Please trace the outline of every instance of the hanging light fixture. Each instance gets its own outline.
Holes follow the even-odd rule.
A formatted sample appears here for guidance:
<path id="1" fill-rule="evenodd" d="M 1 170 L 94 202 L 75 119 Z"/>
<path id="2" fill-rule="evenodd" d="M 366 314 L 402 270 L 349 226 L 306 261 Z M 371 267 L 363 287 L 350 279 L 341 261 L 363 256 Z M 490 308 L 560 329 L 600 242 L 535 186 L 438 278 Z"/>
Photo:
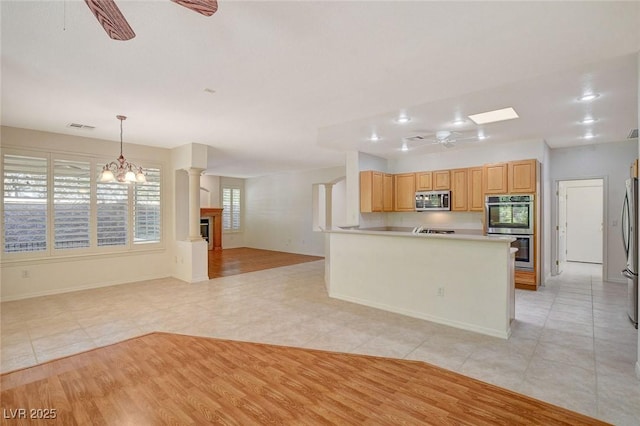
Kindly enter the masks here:
<path id="1" fill-rule="evenodd" d="M 123 155 L 123 122 L 128 117 L 121 115 L 117 115 L 116 117 L 120 122 L 120 155 L 115 161 L 105 164 L 99 177 L 99 182 L 112 182 L 116 181 L 122 183 L 146 183 L 146 177 L 142 168 L 136 164 L 128 162 Z"/>

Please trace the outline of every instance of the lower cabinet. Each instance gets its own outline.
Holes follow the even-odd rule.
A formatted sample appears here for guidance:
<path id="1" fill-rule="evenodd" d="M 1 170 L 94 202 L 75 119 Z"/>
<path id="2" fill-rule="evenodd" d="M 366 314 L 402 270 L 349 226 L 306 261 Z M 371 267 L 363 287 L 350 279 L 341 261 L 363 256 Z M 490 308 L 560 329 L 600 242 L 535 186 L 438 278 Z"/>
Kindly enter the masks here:
<path id="1" fill-rule="evenodd" d="M 521 270 L 515 269 L 515 287 L 519 289 L 532 290 L 537 290 L 537 278 L 535 270 L 533 271 Z"/>

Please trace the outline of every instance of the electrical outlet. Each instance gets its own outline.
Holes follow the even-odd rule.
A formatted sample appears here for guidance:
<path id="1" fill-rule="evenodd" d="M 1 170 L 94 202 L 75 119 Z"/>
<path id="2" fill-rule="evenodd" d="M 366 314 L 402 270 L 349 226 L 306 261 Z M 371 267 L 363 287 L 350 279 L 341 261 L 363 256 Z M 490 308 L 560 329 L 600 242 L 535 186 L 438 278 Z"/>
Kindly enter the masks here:
<path id="1" fill-rule="evenodd" d="M 22 270 L 21 273 L 21 277 L 24 278 L 29 278 L 30 276 L 29 271 L 27 270 Z"/>
<path id="2" fill-rule="evenodd" d="M 439 287 L 437 291 L 437 296 L 442 297 L 444 297 L 444 287 Z"/>

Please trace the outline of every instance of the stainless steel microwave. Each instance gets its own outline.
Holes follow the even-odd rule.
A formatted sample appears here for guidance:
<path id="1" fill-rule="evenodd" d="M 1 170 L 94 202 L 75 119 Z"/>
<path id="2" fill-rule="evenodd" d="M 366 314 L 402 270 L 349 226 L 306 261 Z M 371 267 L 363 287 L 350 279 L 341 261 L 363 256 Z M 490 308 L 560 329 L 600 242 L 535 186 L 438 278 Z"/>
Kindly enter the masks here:
<path id="1" fill-rule="evenodd" d="M 451 210 L 450 201 L 451 195 L 451 191 L 423 191 L 419 192 L 416 192 L 415 199 L 415 205 L 416 211 L 447 211 Z"/>

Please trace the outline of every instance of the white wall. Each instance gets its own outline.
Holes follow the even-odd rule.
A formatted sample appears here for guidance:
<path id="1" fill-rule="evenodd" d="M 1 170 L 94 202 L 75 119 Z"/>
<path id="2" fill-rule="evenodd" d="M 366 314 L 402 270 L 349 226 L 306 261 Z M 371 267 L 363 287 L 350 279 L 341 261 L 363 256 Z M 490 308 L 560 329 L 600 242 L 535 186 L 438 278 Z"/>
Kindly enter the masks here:
<path id="1" fill-rule="evenodd" d="M 245 180 L 245 216 L 244 241 L 246 246 L 256 248 L 313 255 L 324 256 L 324 234 L 312 231 L 313 184 L 331 182 L 345 175 L 345 167 L 335 167 L 333 168 L 275 174 L 263 177 L 249 178 Z"/>
<path id="2" fill-rule="evenodd" d="M 551 150 L 550 161 L 550 179 L 555 193 L 556 181 L 595 178 L 604 178 L 605 206 L 605 222 L 603 243 L 605 247 L 604 266 L 604 280 L 623 283 L 620 273 L 624 268 L 625 257 L 621 242 L 620 217 L 622 203 L 624 195 L 624 183 L 629 175 L 629 167 L 632 159 L 636 158 L 638 141 L 629 141 Z M 555 229 L 557 222 L 557 199 L 554 195 L 551 199 L 551 230 Z M 551 245 L 551 260 L 555 262 L 557 249 L 555 243 Z M 555 241 L 555 233 L 552 232 L 552 240 Z"/>
<path id="3" fill-rule="evenodd" d="M 424 170 L 433 170 L 459 168 L 478 166 L 485 164 L 524 159 L 536 159 L 543 162 L 546 143 L 540 140 L 490 145 L 479 143 L 476 147 L 471 147 L 467 144 L 461 145 L 459 150 L 455 147 L 449 149 L 443 148 L 441 152 L 421 155 L 416 155 L 410 151 L 401 158 L 389 161 L 390 172 L 397 173 L 414 172 Z"/>
<path id="4" fill-rule="evenodd" d="M 163 246 L 156 250 L 146 251 L 131 251 L 107 254 L 73 255 L 66 257 L 47 257 L 13 260 L 2 257 L 0 276 L 2 285 L 0 294 L 3 301 L 110 285 L 170 276 L 174 263 L 172 252 L 172 242 L 175 238 L 173 188 L 174 175 L 171 169 L 171 154 L 170 150 L 126 143 L 124 147 L 126 157 L 143 165 L 151 163 L 162 165 L 163 169 Z M 119 153 L 119 142 L 8 127 L 2 126 L 0 132 L 3 148 L 30 149 L 38 151 L 80 154 L 115 159 Z M 23 271 L 27 271 L 28 277 L 23 278 Z"/>
<path id="5" fill-rule="evenodd" d="M 217 208 L 221 208 L 220 181 L 220 176 L 206 175 L 206 174 L 201 176 L 201 193 L 201 207 Z"/>

